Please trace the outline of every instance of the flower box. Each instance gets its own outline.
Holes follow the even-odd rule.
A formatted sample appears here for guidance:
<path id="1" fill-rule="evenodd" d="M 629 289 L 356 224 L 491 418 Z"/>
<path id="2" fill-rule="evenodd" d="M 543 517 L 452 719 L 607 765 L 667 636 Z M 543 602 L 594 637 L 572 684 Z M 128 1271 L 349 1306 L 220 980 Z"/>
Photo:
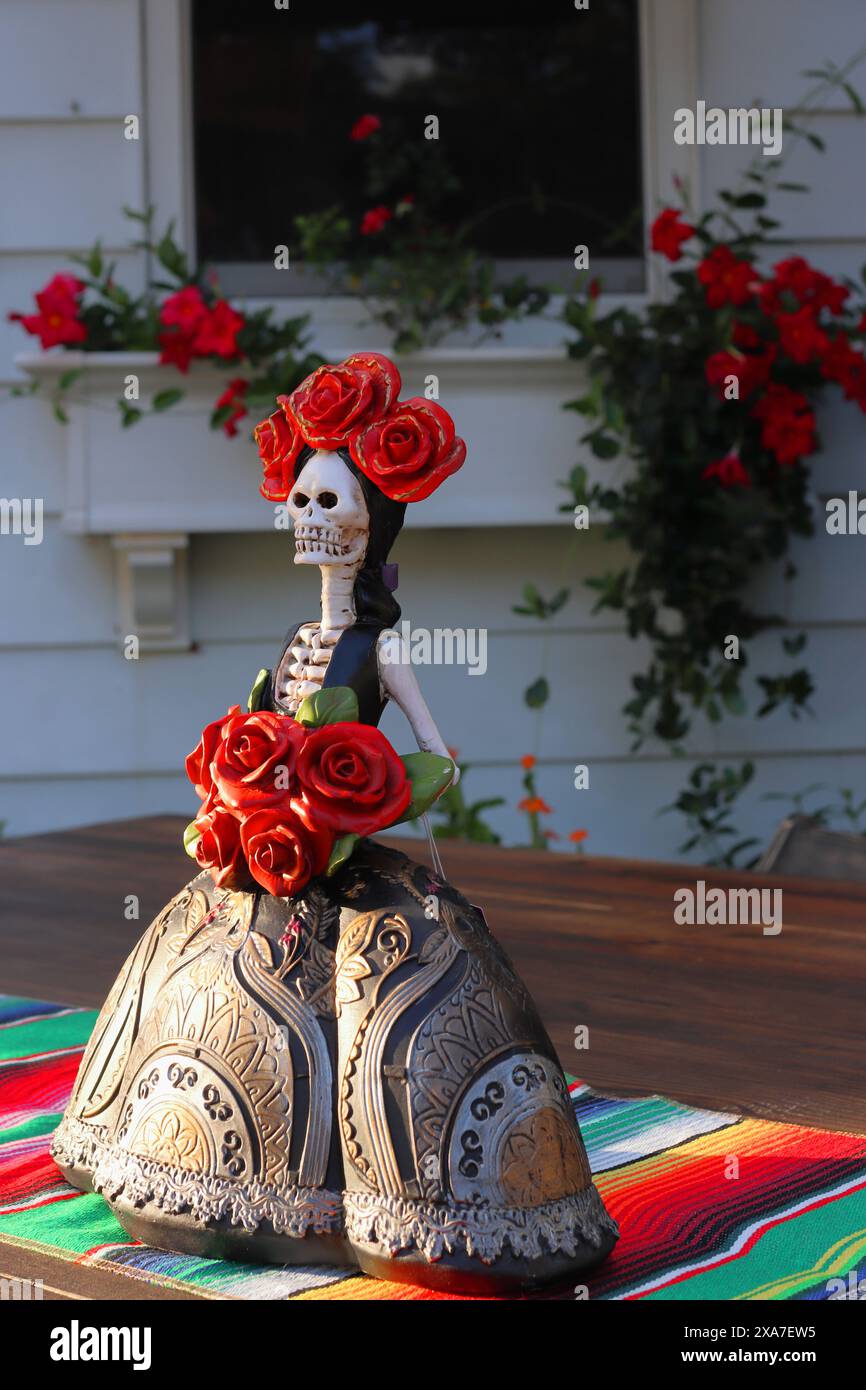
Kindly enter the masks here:
<path id="1" fill-rule="evenodd" d="M 44 386 L 46 397 L 67 370 L 82 370 L 68 395 L 62 514 L 64 529 L 80 534 L 177 533 L 264 531 L 273 517 L 259 495 L 260 466 L 246 428 L 256 421 L 245 419 L 235 440 L 209 428 L 208 416 L 232 371 L 195 364 L 186 378 L 148 352 L 89 353 L 64 351 L 19 355 L 16 363 Z M 554 347 L 435 348 L 399 361 L 405 395 L 424 395 L 431 377 L 437 377 L 440 397 L 468 445 L 467 463 L 444 490 L 407 515 L 407 525 L 427 528 L 558 524 L 565 520 L 558 510 L 566 495 L 558 485 L 579 460 L 597 474 L 611 465 L 599 463 L 577 444 L 583 421 L 561 405 L 582 392 L 583 368 Z M 181 387 L 186 393 L 181 403 L 123 429 L 117 403 L 128 377 L 138 377 L 141 407 L 161 391 Z M 329 360 L 341 360 L 347 348 L 329 354 Z"/>
<path id="2" fill-rule="evenodd" d="M 62 526 L 71 533 L 110 536 L 116 560 L 119 639 L 135 634 L 141 650 L 175 650 L 189 648 L 187 557 L 191 533 L 263 532 L 273 525 L 274 514 L 258 493 L 262 469 L 249 433 L 257 418 L 243 419 L 235 439 L 209 427 L 209 416 L 232 371 L 195 363 L 186 377 L 150 352 L 87 353 L 65 350 L 19 355 L 17 365 L 40 383 L 47 406 L 65 373 L 80 372 L 62 401 L 69 420 L 64 432 Z M 583 368 L 553 347 L 437 348 L 399 361 L 405 396 L 424 395 L 436 377 L 441 398 L 469 447 L 467 464 L 420 508 L 408 507 L 406 524 L 424 528 L 569 525 L 569 518 L 558 510 L 567 495 L 559 485 L 578 460 L 586 464 L 591 477 L 607 467 L 577 444 L 583 421 L 562 404 L 582 393 Z M 124 429 L 117 401 L 133 378 L 138 389 L 137 405 L 144 409 L 160 391 L 184 389 L 183 400 Z M 349 351 L 334 350 L 328 360 L 340 361 Z"/>

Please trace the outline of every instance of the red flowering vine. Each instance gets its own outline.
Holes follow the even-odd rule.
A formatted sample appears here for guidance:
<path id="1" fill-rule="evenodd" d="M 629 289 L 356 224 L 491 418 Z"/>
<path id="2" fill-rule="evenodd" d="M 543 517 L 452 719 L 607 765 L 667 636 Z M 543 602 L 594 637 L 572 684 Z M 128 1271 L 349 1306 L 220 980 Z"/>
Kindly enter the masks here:
<path id="1" fill-rule="evenodd" d="M 701 475 L 703 479 L 717 479 L 724 488 L 738 487 L 751 487 L 751 480 L 737 453 L 733 451 L 723 458 L 709 463 Z"/>
<path id="2" fill-rule="evenodd" d="M 695 228 L 690 224 L 682 220 L 680 211 L 673 208 L 666 208 L 656 218 L 651 229 L 651 242 L 652 250 L 663 255 L 673 263 L 681 259 L 683 243 L 694 237 Z"/>
<path id="3" fill-rule="evenodd" d="M 624 710 L 636 749 L 649 736 L 681 749 L 696 714 L 711 723 L 748 709 L 745 676 L 752 637 L 785 622 L 772 614 L 754 611 L 749 588 L 758 569 L 785 556 L 792 537 L 809 535 L 815 527 L 810 473 L 816 468 L 821 443 L 815 406 L 823 393 L 834 388 L 866 414 L 866 324 L 862 288 L 826 273 L 802 256 L 773 254 L 781 225 L 769 211 L 786 186 L 765 159 L 752 162 L 740 189 L 721 191 L 717 204 L 697 216 L 672 205 L 661 210 L 648 232 L 652 250 L 668 262 L 669 294 L 638 311 L 623 306 L 602 314 L 586 287 L 566 305 L 565 317 L 577 336 L 569 349 L 589 369 L 586 393 L 570 404 L 587 421 L 581 442 L 603 461 L 627 450 L 633 462 L 627 481 L 590 483 L 583 465 L 572 470 L 568 509 L 595 504 L 609 516 L 608 534 L 624 543 L 624 562 L 591 579 L 599 609 L 619 613 L 630 635 L 648 644 L 648 664 L 635 674 Z M 759 717 L 785 708 L 796 718 L 807 706 L 814 686 L 809 671 L 788 661 L 783 671 L 756 677 L 763 695 Z M 737 795 L 751 775 L 728 769 L 707 783 L 706 797 Z M 695 809 L 707 769 L 702 769 L 675 806 Z M 796 656 L 806 644 L 805 633 L 782 636 L 785 658 Z M 739 659 L 726 659 L 725 638 L 734 632 L 740 637 Z M 541 683 L 528 688 L 527 702 Z"/>
<path id="4" fill-rule="evenodd" d="M 718 308 L 726 304 L 743 305 L 751 298 L 757 283 L 754 268 L 748 260 L 738 259 L 727 245 L 717 245 L 697 266 L 697 277 L 705 289 L 706 301 L 710 308 Z"/>

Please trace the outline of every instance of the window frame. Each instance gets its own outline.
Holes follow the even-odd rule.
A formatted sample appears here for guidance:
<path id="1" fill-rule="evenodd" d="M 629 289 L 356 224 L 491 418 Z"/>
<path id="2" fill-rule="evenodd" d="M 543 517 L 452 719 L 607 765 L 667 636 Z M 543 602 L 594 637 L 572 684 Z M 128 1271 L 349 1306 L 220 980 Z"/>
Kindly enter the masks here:
<path id="1" fill-rule="evenodd" d="M 173 218 L 179 243 L 194 260 L 195 252 L 192 56 L 191 0 L 140 0 L 142 11 L 144 82 L 148 136 L 146 183 L 147 200 L 156 205 L 161 222 Z M 638 0 L 641 164 L 644 224 L 648 227 L 662 203 L 672 200 L 675 177 L 685 182 L 696 205 L 700 202 L 698 149 L 673 144 L 673 112 L 680 107 L 695 105 L 698 75 L 697 0 Z M 265 263 L 242 263 L 218 265 L 226 293 L 263 302 L 291 299 L 298 308 L 328 301 L 328 319 L 344 319 L 347 330 L 357 323 L 358 297 L 328 292 L 310 272 L 294 271 L 292 288 L 287 290 L 285 272 L 275 271 Z M 642 290 L 611 290 L 612 296 L 634 303 L 665 295 L 666 271 L 644 252 Z M 554 262 L 532 259 L 496 263 L 504 271 L 518 264 L 543 279 Z M 633 267 L 637 261 L 630 258 L 608 265 Z M 600 260 L 592 271 L 604 274 Z"/>

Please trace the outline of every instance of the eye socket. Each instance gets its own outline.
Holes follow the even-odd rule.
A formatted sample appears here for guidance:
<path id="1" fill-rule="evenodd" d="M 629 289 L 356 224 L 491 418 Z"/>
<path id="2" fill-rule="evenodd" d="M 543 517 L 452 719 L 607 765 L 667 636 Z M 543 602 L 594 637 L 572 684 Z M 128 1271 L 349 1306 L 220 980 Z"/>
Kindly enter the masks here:
<path id="1" fill-rule="evenodd" d="M 325 509 L 330 509 L 337 505 L 339 500 L 336 494 L 330 491 L 326 491 L 319 494 L 318 499 L 319 504 Z"/>
<path id="2" fill-rule="evenodd" d="M 301 492 L 294 493 L 293 502 L 299 508 L 303 508 L 307 506 L 310 500 L 309 497 Z"/>

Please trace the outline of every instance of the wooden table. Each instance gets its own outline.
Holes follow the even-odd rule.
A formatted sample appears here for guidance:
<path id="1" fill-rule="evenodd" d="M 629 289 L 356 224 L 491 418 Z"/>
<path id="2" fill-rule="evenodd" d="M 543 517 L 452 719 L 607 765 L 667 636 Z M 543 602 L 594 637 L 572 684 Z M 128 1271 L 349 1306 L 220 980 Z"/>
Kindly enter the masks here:
<path id="1" fill-rule="evenodd" d="M 445 843 L 442 848 L 447 875 L 473 901 L 484 906 L 488 922 L 515 962 L 540 1007 L 565 1069 L 603 1090 L 625 1094 L 660 1092 L 691 1103 L 808 1125 L 866 1132 L 866 893 L 862 885 L 801 878 L 778 878 L 647 862 Z M 129 948 L 158 910 L 189 877 L 189 862 L 181 849 L 182 818 L 165 816 L 0 842 L 0 992 L 99 1006 Z M 783 931 L 777 936 L 763 935 L 760 926 L 685 926 L 674 923 L 674 891 L 700 879 L 715 887 L 783 887 Z M 575 1028 L 589 1029 L 589 1050 L 574 1050 Z M 417 858 L 426 858 L 425 844 L 394 840 Z M 139 920 L 124 916 L 129 896 L 140 899 Z"/>
<path id="2" fill-rule="evenodd" d="M 483 905 L 489 923 L 530 987 L 566 1068 L 602 1088 L 634 1093 L 658 1091 L 691 1102 L 808 1124 L 866 1132 L 866 892 L 862 885 L 796 878 L 778 879 L 674 865 L 446 843 L 442 847 L 447 874 L 472 901 Z M 159 908 L 189 877 L 190 864 L 181 847 L 182 818 L 153 817 L 0 843 L 0 991 L 93 1006 L 100 1006 L 126 953 Z M 702 878 L 716 886 L 783 885 L 783 931 L 773 937 L 752 926 L 678 926 L 673 919 L 673 892 Z M 589 1026 L 589 1051 L 574 1051 L 575 1027 Z M 417 858 L 426 858 L 426 844 L 394 840 Z M 140 899 L 139 920 L 124 917 L 128 895 Z"/>

